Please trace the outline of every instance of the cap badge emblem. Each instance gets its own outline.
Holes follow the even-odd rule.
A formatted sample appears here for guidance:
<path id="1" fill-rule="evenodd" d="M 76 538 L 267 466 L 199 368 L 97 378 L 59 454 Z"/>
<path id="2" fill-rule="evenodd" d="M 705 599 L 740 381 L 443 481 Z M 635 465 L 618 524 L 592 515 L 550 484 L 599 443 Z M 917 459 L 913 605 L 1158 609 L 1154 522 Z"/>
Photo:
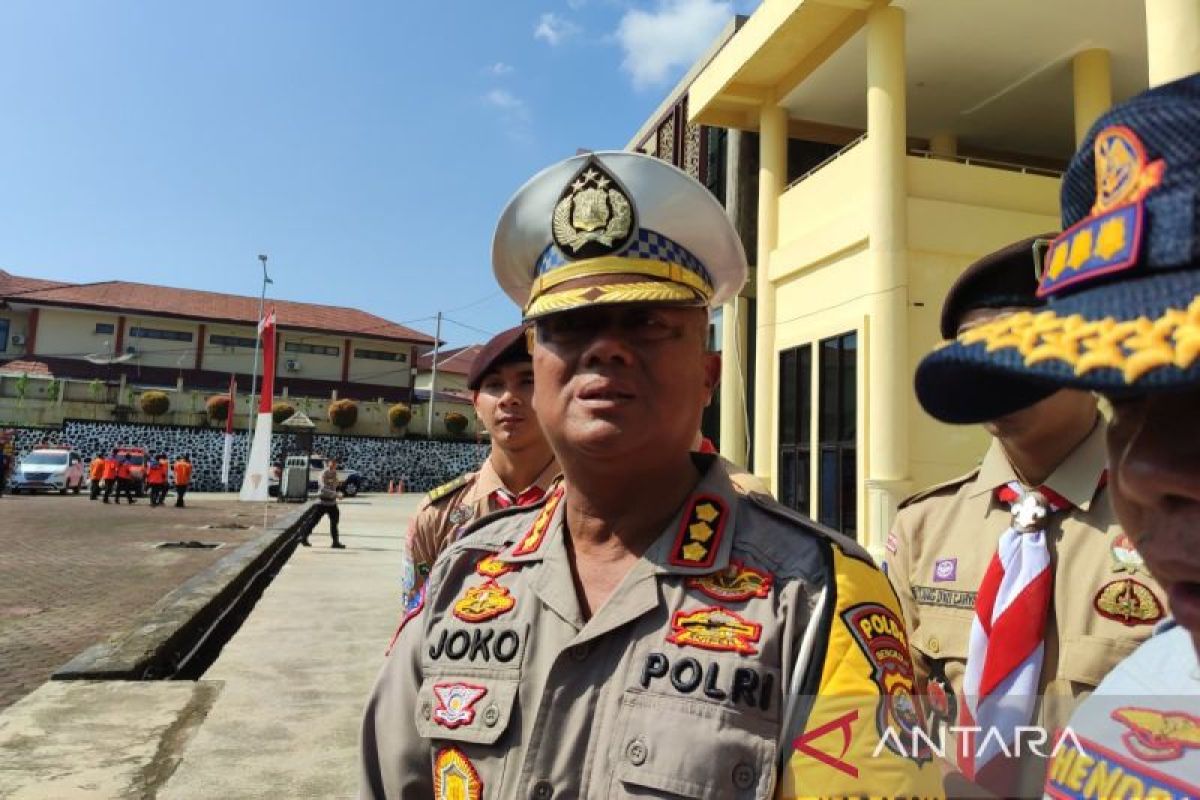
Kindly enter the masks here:
<path id="1" fill-rule="evenodd" d="M 616 180 L 596 159 L 588 160 L 562 194 L 553 211 L 553 238 L 560 250 L 570 258 L 590 258 L 619 251 L 628 242 L 635 227 L 634 209 L 628 194 L 624 192 Z"/>

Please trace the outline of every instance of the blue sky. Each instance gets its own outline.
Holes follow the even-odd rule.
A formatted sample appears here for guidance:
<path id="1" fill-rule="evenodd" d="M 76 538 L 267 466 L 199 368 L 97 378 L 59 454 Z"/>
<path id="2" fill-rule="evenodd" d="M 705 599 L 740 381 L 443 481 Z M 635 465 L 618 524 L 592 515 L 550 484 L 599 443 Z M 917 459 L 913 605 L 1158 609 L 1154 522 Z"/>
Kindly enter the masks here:
<path id="1" fill-rule="evenodd" d="M 730 17 L 757 4 L 748 0 L 617 0 L 374 2 L 255 1 L 165 2 L 5 0 L 0 15 L 0 268 L 19 275 L 83 282 L 117 279 L 255 295 L 260 287 L 259 253 L 268 253 L 273 295 L 282 299 L 355 306 L 432 333 L 434 312 L 446 311 L 443 339 L 457 346 L 518 322 L 517 309 L 494 287 L 489 256 L 493 225 L 510 194 L 538 169 L 577 150 L 621 148 Z"/>

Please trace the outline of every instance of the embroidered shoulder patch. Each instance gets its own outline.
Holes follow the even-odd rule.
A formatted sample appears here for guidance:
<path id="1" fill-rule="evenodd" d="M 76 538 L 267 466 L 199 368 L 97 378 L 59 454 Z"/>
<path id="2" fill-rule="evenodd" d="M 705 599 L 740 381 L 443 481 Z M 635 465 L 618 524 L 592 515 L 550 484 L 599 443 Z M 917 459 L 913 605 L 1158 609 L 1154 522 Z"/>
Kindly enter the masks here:
<path id="1" fill-rule="evenodd" d="M 1113 751 L 1087 738 L 1075 734 L 1061 737 L 1056 747 L 1046 775 L 1045 792 L 1048 797 L 1078 799 L 1101 797 L 1158 798 L 1181 798 L 1195 797 L 1200 791 L 1200 787 L 1191 786 L 1122 754 Z"/>
<path id="2" fill-rule="evenodd" d="M 512 556 L 523 556 L 536 552 L 540 547 L 545 537 L 552 519 L 564 495 L 564 488 L 560 484 L 551 495 L 535 519 L 530 529 L 512 551 Z"/>
<path id="3" fill-rule="evenodd" d="M 437 700 L 437 704 L 432 713 L 432 718 L 436 724 L 452 729 L 472 723 L 476 713 L 473 707 L 487 692 L 487 687 L 464 683 L 439 683 L 433 685 L 433 691 Z"/>
<path id="4" fill-rule="evenodd" d="M 483 783 L 473 765 L 464 753 L 456 747 L 447 747 L 438 750 L 434 760 L 433 775 L 433 795 L 436 800 L 481 800 L 483 795 Z"/>
<path id="5" fill-rule="evenodd" d="M 743 655 L 752 655 L 758 652 L 754 644 L 760 640 L 762 625 L 747 620 L 730 610 L 717 606 L 711 606 L 691 611 L 676 611 L 672 618 L 671 633 L 666 637 L 666 641 L 682 646 L 691 646 L 714 651 L 736 652 Z"/>
<path id="6" fill-rule="evenodd" d="M 476 573 L 484 577 L 493 579 L 518 569 L 519 565 L 511 564 L 501 560 L 494 554 L 485 557 L 478 562 L 476 566 Z"/>
<path id="7" fill-rule="evenodd" d="M 404 628 L 410 620 L 420 614 L 424 607 L 425 601 L 427 584 L 422 584 L 415 594 L 406 601 L 405 612 L 394 634 L 385 651 L 385 657 L 389 655 Z"/>
<path id="8" fill-rule="evenodd" d="M 1163 711 L 1149 708 L 1125 707 L 1111 712 L 1112 718 L 1130 729 L 1122 736 L 1122 741 L 1133 754 L 1144 761 L 1166 761 L 1179 759 L 1188 749 L 1200 749 L 1200 717 L 1180 711 Z"/>
<path id="9" fill-rule="evenodd" d="M 738 602 L 756 598 L 767 598 L 774 578 L 770 573 L 749 567 L 737 559 L 730 559 L 729 565 L 723 570 L 707 575 L 687 578 L 685 585 L 689 588 L 697 589 L 715 600 L 725 602 Z"/>
<path id="10" fill-rule="evenodd" d="M 1114 540 L 1111 550 L 1113 561 L 1113 571 L 1134 573 L 1144 568 L 1144 560 L 1126 533 L 1122 532 Z"/>
<path id="11" fill-rule="evenodd" d="M 691 506 L 684 515 L 668 561 L 675 566 L 704 568 L 712 565 L 722 538 L 728 513 L 725 503 L 721 498 L 714 495 L 698 495 L 692 499 Z"/>
<path id="12" fill-rule="evenodd" d="M 508 589 L 491 579 L 482 584 L 468 588 L 460 599 L 456 601 L 453 607 L 453 616 L 470 623 L 478 623 L 496 618 L 512 610 L 516 602 Z"/>
<path id="13" fill-rule="evenodd" d="M 1155 624 L 1163 618 L 1164 612 L 1162 605 L 1151 589 L 1140 582 L 1131 578 L 1124 578 L 1107 583 L 1099 590 L 1094 599 L 1094 607 L 1100 615 L 1128 626 Z"/>

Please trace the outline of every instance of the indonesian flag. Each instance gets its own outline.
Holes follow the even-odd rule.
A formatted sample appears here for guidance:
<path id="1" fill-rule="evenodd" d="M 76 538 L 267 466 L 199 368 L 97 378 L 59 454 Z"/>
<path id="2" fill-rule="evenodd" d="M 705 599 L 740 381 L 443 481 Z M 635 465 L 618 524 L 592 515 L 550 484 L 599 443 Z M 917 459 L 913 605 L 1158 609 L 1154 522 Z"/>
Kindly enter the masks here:
<path id="1" fill-rule="evenodd" d="M 273 307 L 259 323 L 258 332 L 261 340 L 264 359 L 259 406 L 259 413 L 268 413 L 272 412 L 275 365 L 276 313 Z"/>
<path id="2" fill-rule="evenodd" d="M 232 452 L 233 428 L 236 394 L 236 377 L 231 373 L 229 389 L 229 403 L 224 436 L 221 479 L 223 485 L 228 490 Z"/>

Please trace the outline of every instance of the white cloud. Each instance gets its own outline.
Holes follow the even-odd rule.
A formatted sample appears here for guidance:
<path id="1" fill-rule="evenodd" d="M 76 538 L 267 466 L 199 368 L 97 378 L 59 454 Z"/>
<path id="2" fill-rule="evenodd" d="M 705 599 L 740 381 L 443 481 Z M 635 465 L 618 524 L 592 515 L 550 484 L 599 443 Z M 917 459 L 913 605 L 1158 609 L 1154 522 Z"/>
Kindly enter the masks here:
<path id="1" fill-rule="evenodd" d="M 573 10 L 578 10 L 582 8 L 587 4 L 587 0 L 567 0 L 567 6 Z"/>
<path id="2" fill-rule="evenodd" d="M 722 0 L 658 0 L 655 11 L 632 9 L 621 18 L 616 35 L 624 54 L 622 66 L 631 76 L 634 86 L 639 89 L 662 84 L 670 78 L 674 69 L 689 67 L 712 44 L 717 34 L 733 15 L 733 3 Z"/>
<path id="3" fill-rule="evenodd" d="M 568 38 L 580 32 L 580 27 L 571 21 L 551 12 L 547 12 L 541 15 L 534 32 L 534 38 L 543 40 L 552 46 L 556 46 Z"/>
<path id="4" fill-rule="evenodd" d="M 532 141 L 532 118 L 528 107 L 524 100 L 505 89 L 493 89 L 483 96 L 483 102 L 492 109 L 501 128 L 510 139 L 523 143 Z"/>
<path id="5" fill-rule="evenodd" d="M 515 70 L 513 66 L 504 62 L 497 62 L 485 68 L 485 72 L 495 76 L 505 76 L 512 73 Z"/>

